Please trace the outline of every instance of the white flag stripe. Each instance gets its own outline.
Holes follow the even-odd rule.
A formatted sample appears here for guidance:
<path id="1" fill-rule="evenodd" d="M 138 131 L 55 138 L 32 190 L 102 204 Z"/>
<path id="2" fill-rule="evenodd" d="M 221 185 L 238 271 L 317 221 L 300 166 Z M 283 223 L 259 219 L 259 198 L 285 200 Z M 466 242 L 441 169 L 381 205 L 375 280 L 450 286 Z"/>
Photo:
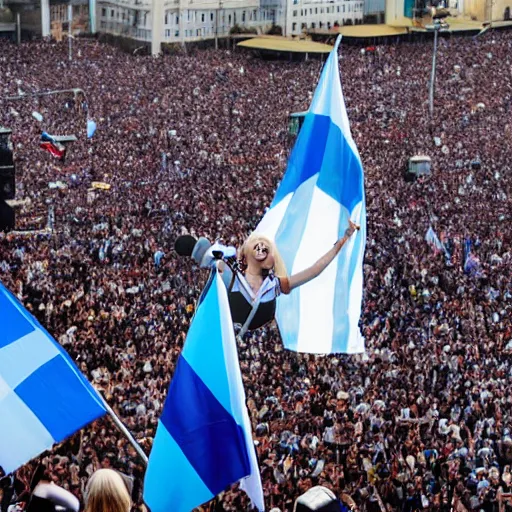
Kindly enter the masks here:
<path id="1" fill-rule="evenodd" d="M 60 353 L 56 346 L 47 342 L 47 338 L 46 334 L 39 330 L 34 330 L 16 341 L 0 349 L 0 374 L 3 378 L 10 388 L 14 389 L 35 371 Z M 23 361 L 23 365 L 17 364 L 19 361 Z"/>
<path id="2" fill-rule="evenodd" d="M 336 279 L 336 259 L 324 271 L 320 276 L 301 287 L 300 292 L 300 313 L 297 321 L 300 322 L 297 346 L 299 352 L 315 345 L 315 353 L 330 353 L 334 321 L 331 312 L 325 312 L 333 303 Z M 321 255 L 326 253 L 334 244 L 338 240 L 340 204 L 315 186 L 312 199 L 307 222 L 293 267 L 292 275 L 313 265 Z M 323 346 L 315 344 L 316 340 L 325 342 Z M 318 330 L 327 333 L 320 336 Z"/>

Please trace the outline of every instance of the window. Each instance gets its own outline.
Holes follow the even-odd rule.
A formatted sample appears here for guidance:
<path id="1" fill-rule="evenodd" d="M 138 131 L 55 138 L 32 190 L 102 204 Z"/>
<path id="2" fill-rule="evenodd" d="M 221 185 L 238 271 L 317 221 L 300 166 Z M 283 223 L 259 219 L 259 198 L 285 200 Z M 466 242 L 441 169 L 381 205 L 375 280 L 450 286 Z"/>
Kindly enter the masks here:
<path id="1" fill-rule="evenodd" d="M 297 10 L 294 10 L 293 13 L 293 17 L 296 17 L 297 15 Z"/>
<path id="2" fill-rule="evenodd" d="M 104 8 L 103 7 L 101 11 L 102 17 L 106 17 L 107 15 L 106 9 Z"/>
<path id="3" fill-rule="evenodd" d="M 166 29 L 165 32 L 165 37 L 168 38 L 169 38 L 171 33 L 170 29 Z"/>
<path id="4" fill-rule="evenodd" d="M 305 23 L 301 23 L 301 29 L 303 30 L 307 29 L 307 24 Z"/>
<path id="5" fill-rule="evenodd" d="M 175 37 L 178 38 L 179 36 L 179 30 L 175 30 Z"/>
<path id="6" fill-rule="evenodd" d="M 203 13 L 201 13 L 201 22 L 204 23 L 205 21 L 205 14 Z"/>
<path id="7" fill-rule="evenodd" d="M 246 19 L 246 11 L 243 11 L 242 14 L 242 23 L 245 23 Z"/>
<path id="8" fill-rule="evenodd" d="M 168 15 L 166 12 L 165 17 L 165 25 L 169 24 L 168 23 Z"/>
<path id="9" fill-rule="evenodd" d="M 340 7 L 338 4 L 337 9 L 338 14 L 340 11 Z"/>
<path id="10" fill-rule="evenodd" d="M 329 22 L 327 22 L 327 27 L 330 31 L 331 27 L 331 23 Z"/>
<path id="11" fill-rule="evenodd" d="M 292 23 L 292 31 L 295 32 L 296 30 L 297 23 L 293 22 L 295 23 Z"/>
<path id="12" fill-rule="evenodd" d="M 214 15 L 212 11 L 210 14 L 210 21 L 213 21 L 214 17 Z"/>
<path id="13" fill-rule="evenodd" d="M 175 20 L 175 24 L 178 25 L 179 25 L 179 17 L 180 16 L 176 15 Z"/>
<path id="14" fill-rule="evenodd" d="M 325 13 L 324 12 L 324 10 L 322 7 L 321 9 L 321 14 Z"/>
<path id="15" fill-rule="evenodd" d="M 318 14 L 318 8 L 315 8 L 315 14 Z"/>
<path id="16" fill-rule="evenodd" d="M 114 18 L 115 14 L 114 10 L 112 8 L 111 10 L 111 18 Z"/>
<path id="17" fill-rule="evenodd" d="M 230 13 L 229 15 L 228 17 L 228 21 L 229 25 L 231 25 L 231 21 L 232 17 Z"/>
<path id="18" fill-rule="evenodd" d="M 313 10 L 314 9 L 310 8 L 310 15 L 313 14 Z"/>
<path id="19" fill-rule="evenodd" d="M 320 20 L 319 24 L 319 28 L 322 29 L 323 28 L 323 24 Z"/>
<path id="20" fill-rule="evenodd" d="M 314 29 L 315 29 L 315 24 L 313 21 L 311 24 L 311 28 Z"/>

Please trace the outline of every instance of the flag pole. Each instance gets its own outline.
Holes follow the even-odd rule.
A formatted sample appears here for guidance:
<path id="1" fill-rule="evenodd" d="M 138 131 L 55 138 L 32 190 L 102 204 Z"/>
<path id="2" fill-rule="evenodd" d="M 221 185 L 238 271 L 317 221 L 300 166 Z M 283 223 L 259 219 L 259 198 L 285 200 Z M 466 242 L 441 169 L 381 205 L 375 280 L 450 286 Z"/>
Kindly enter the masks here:
<path id="1" fill-rule="evenodd" d="M 98 390 L 98 393 L 102 400 L 104 406 L 112 420 L 116 426 L 120 431 L 127 439 L 133 447 L 142 460 L 146 468 L 148 464 L 148 458 L 142 448 L 137 442 L 133 436 L 127 428 L 116 414 L 100 392 Z"/>

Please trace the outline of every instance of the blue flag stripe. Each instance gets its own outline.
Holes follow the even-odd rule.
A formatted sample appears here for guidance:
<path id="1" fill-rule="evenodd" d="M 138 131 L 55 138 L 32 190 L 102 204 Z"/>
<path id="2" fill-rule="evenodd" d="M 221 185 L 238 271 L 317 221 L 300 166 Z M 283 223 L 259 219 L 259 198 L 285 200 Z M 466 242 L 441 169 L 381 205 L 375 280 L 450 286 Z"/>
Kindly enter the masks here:
<path id="1" fill-rule="evenodd" d="M 206 486 L 186 457 L 181 449 L 162 423 L 159 422 L 151 453 L 150 460 L 145 476 L 144 487 L 144 500 L 153 512 L 189 512 L 199 505 L 212 499 L 214 495 Z M 221 461 L 217 461 L 217 471 L 221 472 Z"/>
<path id="2" fill-rule="evenodd" d="M 96 402 L 87 400 L 89 393 L 69 370 L 66 361 L 59 355 L 36 370 L 13 391 L 24 401 L 50 433 L 56 442 L 59 442 L 92 420 L 102 415 L 105 410 Z"/>
<path id="3" fill-rule="evenodd" d="M 296 191 L 302 184 L 320 171 L 322 165 L 329 128 L 330 120 L 328 117 L 311 114 L 307 114 L 295 145 L 290 156 L 287 170 L 279 186 L 271 206 L 272 208 L 281 201 L 288 194 Z M 314 138 L 309 135 L 314 133 Z"/>
<path id="4" fill-rule="evenodd" d="M 356 205 L 361 202 L 363 195 L 363 183 L 362 166 L 358 156 L 357 158 L 352 149 L 338 126 L 330 121 L 327 136 L 326 150 L 324 154 L 323 163 L 317 183 L 318 188 L 325 192 L 343 206 L 351 213 Z M 332 172 L 334 168 L 337 172 Z"/>
<path id="5" fill-rule="evenodd" d="M 9 300 L 9 296 L 4 294 L 0 293 L 0 307 L 1 317 L 6 320 L 1 327 L 0 342 L 0 349 L 16 341 L 20 338 L 34 331 L 34 327 L 28 322 L 20 312 L 13 301 Z"/>
<path id="6" fill-rule="evenodd" d="M 250 468 L 242 431 L 233 418 L 223 407 L 192 369 L 184 357 L 180 357 L 169 391 L 161 419 L 162 423 L 178 445 L 205 484 L 215 496 L 232 483 L 249 474 Z M 223 459 L 231 461 L 222 472 L 218 471 L 218 462 Z"/>

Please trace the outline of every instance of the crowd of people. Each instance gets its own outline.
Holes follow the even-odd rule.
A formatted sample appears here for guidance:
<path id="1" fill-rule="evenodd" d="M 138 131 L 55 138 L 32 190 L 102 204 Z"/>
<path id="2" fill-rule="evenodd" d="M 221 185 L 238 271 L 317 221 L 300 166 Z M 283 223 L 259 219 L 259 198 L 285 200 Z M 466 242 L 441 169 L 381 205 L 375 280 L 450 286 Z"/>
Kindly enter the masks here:
<path id="1" fill-rule="evenodd" d="M 432 44 L 428 39 L 373 47 L 341 46 L 340 71 L 353 136 L 360 152 L 365 173 L 368 228 L 361 327 L 367 343 L 365 356 L 313 356 L 284 351 L 276 325 L 248 334 L 239 345 L 239 355 L 268 510 L 290 511 L 297 496 L 318 483 L 353 498 L 357 507 L 367 510 L 497 510 L 499 490 L 512 491 L 511 379 L 512 375 L 512 254 L 511 250 L 512 176 L 508 148 L 512 130 L 512 33 L 491 31 L 479 37 L 441 37 L 439 44 L 434 116 L 429 119 L 427 102 Z M 172 252 L 176 237 L 187 233 L 238 245 L 251 232 L 270 204 L 294 141 L 288 131 L 288 114 L 308 109 L 322 66 L 320 59 L 303 62 L 268 60 L 240 51 L 204 50 L 157 58 L 131 55 L 93 40 L 76 40 L 72 62 L 67 60 L 67 45 L 48 41 L 13 44 L 0 41 L 0 125 L 12 128 L 17 172 L 17 199 L 31 200 L 18 213 L 17 222 L 25 227 L 37 221 L 34 212 L 52 211 L 52 234 L 4 235 L 0 240 L 0 278 L 70 354 L 84 374 L 99 389 L 148 454 L 167 391 L 206 274 Z M 86 428 L 39 459 L 53 480 L 82 500 L 88 478 L 99 468 L 114 468 L 133 478 L 134 510 L 143 510 L 141 491 L 144 464 L 107 417 Z M 35 461 L 4 480 L 2 512 L 29 487 Z M 69 144 L 64 163 L 38 148 L 42 129 L 54 135 L 75 134 L 79 141 Z M 245 494 L 234 487 L 202 510 L 240 511 L 249 509 Z M 412 181 L 403 179 L 408 159 L 418 153 L 432 157 L 432 176 Z M 424 240 L 429 226 L 436 232 L 445 249 L 436 250 Z M 80 88 L 84 94 L 33 95 L 39 91 Z M 86 138 L 87 118 L 98 123 L 93 138 Z M 91 188 L 92 182 L 105 182 L 111 189 Z"/>

